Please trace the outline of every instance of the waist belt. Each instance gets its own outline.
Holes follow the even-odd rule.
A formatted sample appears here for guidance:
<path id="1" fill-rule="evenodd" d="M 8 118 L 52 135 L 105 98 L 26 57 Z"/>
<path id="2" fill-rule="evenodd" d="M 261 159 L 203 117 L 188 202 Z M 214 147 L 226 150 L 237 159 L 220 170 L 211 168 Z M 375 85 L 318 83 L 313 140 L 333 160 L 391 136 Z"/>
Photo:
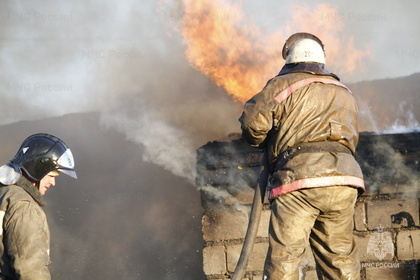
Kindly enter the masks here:
<path id="1" fill-rule="evenodd" d="M 302 143 L 295 147 L 291 149 L 289 149 L 279 155 L 277 162 L 276 167 L 281 167 L 286 161 L 291 159 L 300 154 L 305 153 L 331 152 L 340 153 L 353 154 L 351 150 L 347 147 L 337 142 L 325 141 L 320 142 L 316 142 Z"/>

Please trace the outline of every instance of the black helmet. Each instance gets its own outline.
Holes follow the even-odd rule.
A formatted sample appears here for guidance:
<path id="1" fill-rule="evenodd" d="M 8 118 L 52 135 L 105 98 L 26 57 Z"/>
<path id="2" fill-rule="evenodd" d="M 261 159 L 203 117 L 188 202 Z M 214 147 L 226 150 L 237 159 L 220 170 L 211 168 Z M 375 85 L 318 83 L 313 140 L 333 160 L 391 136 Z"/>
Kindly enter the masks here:
<path id="1" fill-rule="evenodd" d="M 33 180 L 37 182 L 41 180 L 46 175 L 53 170 L 57 170 L 74 178 L 78 178 L 74 169 L 74 160 L 71 151 L 62 140 L 52 135 L 44 133 L 39 133 L 30 136 L 23 142 L 17 153 L 10 162 L 16 165 L 21 169 Z"/>

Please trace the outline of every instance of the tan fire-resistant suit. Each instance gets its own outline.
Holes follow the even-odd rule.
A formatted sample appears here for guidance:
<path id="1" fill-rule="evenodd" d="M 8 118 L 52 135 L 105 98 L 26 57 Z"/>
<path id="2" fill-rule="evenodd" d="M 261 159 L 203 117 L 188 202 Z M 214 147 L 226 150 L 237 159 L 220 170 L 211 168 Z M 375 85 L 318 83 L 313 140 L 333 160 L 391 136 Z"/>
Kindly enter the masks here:
<path id="1" fill-rule="evenodd" d="M 49 254 L 50 242 L 50 233 L 45 214 L 41 207 L 45 202 L 35 186 L 22 176 L 14 185 L 5 186 L 0 184 L 0 217 L 2 221 L 0 251 L 0 280 L 7 280 L 17 279 L 22 280 L 47 280 L 51 279 L 48 267 L 50 260 Z"/>
<path id="2" fill-rule="evenodd" d="M 301 63 L 295 66 L 286 65 L 279 75 L 270 80 L 262 91 L 246 102 L 240 121 L 242 126 L 243 137 L 253 146 L 267 149 L 270 166 L 270 174 L 268 190 L 272 213 L 269 232 L 269 249 L 264 270 L 264 279 L 270 280 L 289 279 L 298 279 L 298 268 L 309 240 L 317 265 L 317 270 L 329 279 L 358 279 L 360 268 L 352 233 L 354 207 L 358 193 L 362 192 L 364 188 L 362 172 L 354 157 L 358 136 L 357 118 L 358 108 L 352 92 L 337 80 L 335 75 L 326 73 L 322 64 Z"/>

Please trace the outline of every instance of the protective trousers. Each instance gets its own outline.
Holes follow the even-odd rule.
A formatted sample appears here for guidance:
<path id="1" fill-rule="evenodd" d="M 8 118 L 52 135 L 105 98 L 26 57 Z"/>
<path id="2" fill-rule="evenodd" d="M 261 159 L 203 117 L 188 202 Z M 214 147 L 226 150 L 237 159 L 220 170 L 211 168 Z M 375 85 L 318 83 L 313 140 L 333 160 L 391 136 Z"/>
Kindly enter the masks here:
<path id="1" fill-rule="evenodd" d="M 299 266 L 309 241 L 315 260 L 319 279 L 340 279 L 353 280 L 360 279 L 360 264 L 356 250 L 353 232 L 353 223 L 354 208 L 358 193 L 357 189 L 346 186 L 332 186 L 298 190 L 280 196 L 273 200 L 271 206 L 271 216 L 269 232 L 269 247 L 264 270 L 264 280 L 299 280 Z"/>

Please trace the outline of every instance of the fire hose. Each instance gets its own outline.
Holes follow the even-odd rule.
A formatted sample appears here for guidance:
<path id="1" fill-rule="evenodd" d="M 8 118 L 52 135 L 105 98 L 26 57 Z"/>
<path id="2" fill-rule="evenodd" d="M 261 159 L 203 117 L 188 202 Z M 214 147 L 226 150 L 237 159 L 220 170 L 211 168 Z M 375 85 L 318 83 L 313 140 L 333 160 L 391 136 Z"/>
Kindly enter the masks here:
<path id="1" fill-rule="evenodd" d="M 233 274 L 231 280 L 242 280 L 247 268 L 249 257 L 253 249 L 254 244 L 257 233 L 262 211 L 265 191 L 266 189 L 269 172 L 269 168 L 267 153 L 265 150 L 262 157 L 257 183 L 255 189 L 254 197 L 247 230 L 244 242 L 240 256 L 237 265 Z"/>

